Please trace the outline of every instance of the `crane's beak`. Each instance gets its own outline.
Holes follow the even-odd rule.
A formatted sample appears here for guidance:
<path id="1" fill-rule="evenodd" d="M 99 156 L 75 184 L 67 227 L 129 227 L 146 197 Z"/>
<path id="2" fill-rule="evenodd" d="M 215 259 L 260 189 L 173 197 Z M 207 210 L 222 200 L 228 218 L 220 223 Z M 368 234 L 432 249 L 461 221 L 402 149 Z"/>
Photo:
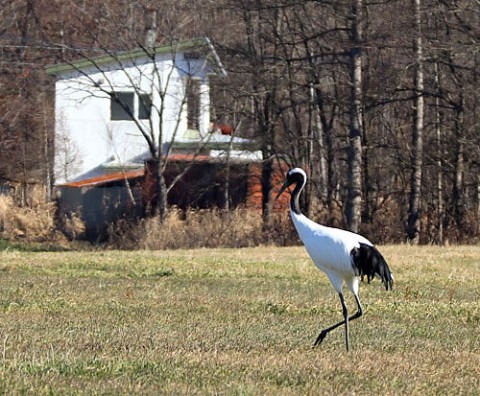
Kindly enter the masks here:
<path id="1" fill-rule="evenodd" d="M 275 198 L 275 201 L 279 198 L 282 193 L 292 184 L 287 180 L 283 185 L 278 193 Z"/>

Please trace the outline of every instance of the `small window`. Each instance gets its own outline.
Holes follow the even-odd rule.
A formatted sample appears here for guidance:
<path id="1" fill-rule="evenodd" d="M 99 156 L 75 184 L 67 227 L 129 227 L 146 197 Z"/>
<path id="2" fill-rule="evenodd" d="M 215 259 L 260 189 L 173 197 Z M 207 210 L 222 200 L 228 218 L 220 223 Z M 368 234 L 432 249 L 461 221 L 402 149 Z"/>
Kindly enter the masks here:
<path id="1" fill-rule="evenodd" d="M 200 102 L 200 81 L 197 79 L 189 78 L 187 82 L 186 93 L 187 115 L 188 125 L 188 129 L 199 130 Z"/>
<path id="2" fill-rule="evenodd" d="M 188 52 L 184 53 L 184 59 L 187 60 L 196 60 L 201 58 L 201 55 L 199 51 L 190 51 L 192 52 Z"/>
<path id="3" fill-rule="evenodd" d="M 132 120 L 132 118 L 134 107 L 133 105 L 134 101 L 134 94 L 129 92 L 117 92 L 116 94 L 112 94 L 111 101 L 111 120 Z"/>
<path id="4" fill-rule="evenodd" d="M 150 96 L 145 94 L 141 94 L 143 95 L 139 95 L 138 112 L 138 119 L 149 119 L 151 114 L 152 101 Z"/>

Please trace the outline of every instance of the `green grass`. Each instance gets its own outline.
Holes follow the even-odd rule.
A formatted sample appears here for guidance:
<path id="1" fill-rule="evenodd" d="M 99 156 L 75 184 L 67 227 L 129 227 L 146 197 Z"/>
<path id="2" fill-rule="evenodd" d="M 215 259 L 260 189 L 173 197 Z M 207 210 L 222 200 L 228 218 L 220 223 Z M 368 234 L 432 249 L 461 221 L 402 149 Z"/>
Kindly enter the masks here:
<path id="1" fill-rule="evenodd" d="M 382 248 L 396 279 L 393 292 L 386 292 L 378 280 L 360 286 L 365 315 L 350 325 L 351 352 L 346 353 L 342 329 L 332 332 L 316 350 L 310 347 L 321 329 L 341 319 L 341 309 L 338 299 L 325 276 L 315 269 L 302 248 L 268 248 L 147 252 L 37 252 L 8 249 L 0 253 L 0 394 L 192 394 L 254 395 L 381 394 L 480 394 L 480 247 L 427 247 L 387 246 Z M 347 304 L 354 310 L 354 300 L 348 295 Z"/>

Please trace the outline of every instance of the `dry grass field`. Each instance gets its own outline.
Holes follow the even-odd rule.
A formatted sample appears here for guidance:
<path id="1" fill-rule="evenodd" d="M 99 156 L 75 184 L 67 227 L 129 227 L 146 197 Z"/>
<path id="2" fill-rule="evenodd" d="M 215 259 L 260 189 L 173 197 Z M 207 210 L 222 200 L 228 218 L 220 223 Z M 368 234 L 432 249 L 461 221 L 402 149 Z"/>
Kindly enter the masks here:
<path id="1" fill-rule="evenodd" d="M 365 310 L 363 317 L 351 323 L 350 332 L 351 352 L 345 352 L 343 330 L 332 331 L 319 348 L 312 350 L 311 346 L 321 328 L 341 319 L 340 304 L 326 277 L 316 270 L 301 247 L 283 248 L 208 249 L 167 251 L 32 252 L 3 248 L 0 253 L 0 394 L 212 394 L 235 395 L 402 394 L 432 395 L 447 394 L 480 394 L 480 247 L 430 247 L 386 246 L 381 248 L 394 273 L 396 281 L 393 292 L 386 292 L 378 280 L 361 285 L 361 297 Z M 354 302 L 350 295 L 346 303 L 354 309 Z"/>

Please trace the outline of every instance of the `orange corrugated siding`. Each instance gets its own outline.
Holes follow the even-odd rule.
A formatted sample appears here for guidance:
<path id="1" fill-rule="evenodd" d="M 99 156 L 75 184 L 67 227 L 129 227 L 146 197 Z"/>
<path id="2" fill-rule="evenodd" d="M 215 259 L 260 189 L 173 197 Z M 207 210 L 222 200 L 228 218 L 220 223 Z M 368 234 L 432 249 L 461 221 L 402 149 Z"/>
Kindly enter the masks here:
<path id="1" fill-rule="evenodd" d="M 103 175 L 74 182 L 70 182 L 60 185 L 60 187 L 71 187 L 78 188 L 95 186 L 127 179 L 142 178 L 145 176 L 145 168 L 142 169 L 123 171 Z M 261 166 L 262 165 L 261 164 L 250 164 L 249 168 L 249 175 L 247 183 L 247 196 L 245 206 L 251 209 L 261 210 L 262 206 Z M 283 184 L 285 175 L 288 169 L 286 164 L 274 165 L 272 185 L 273 187 L 272 198 L 274 198 Z M 208 155 L 197 156 L 178 154 L 169 156 L 169 161 L 205 161 L 211 159 Z M 289 208 L 289 194 L 283 194 L 278 200 L 274 202 L 273 211 L 281 211 Z"/>
<path id="2" fill-rule="evenodd" d="M 248 190 L 246 206 L 247 208 L 260 209 L 262 208 L 262 197 L 261 174 L 261 164 L 253 164 L 249 167 Z M 285 163 L 280 165 L 274 165 L 273 171 L 272 190 L 272 198 L 274 199 L 282 186 L 284 181 L 285 175 L 288 170 L 288 166 Z M 282 194 L 277 201 L 274 201 L 273 208 L 274 211 L 282 211 L 289 207 L 289 194 Z"/>

